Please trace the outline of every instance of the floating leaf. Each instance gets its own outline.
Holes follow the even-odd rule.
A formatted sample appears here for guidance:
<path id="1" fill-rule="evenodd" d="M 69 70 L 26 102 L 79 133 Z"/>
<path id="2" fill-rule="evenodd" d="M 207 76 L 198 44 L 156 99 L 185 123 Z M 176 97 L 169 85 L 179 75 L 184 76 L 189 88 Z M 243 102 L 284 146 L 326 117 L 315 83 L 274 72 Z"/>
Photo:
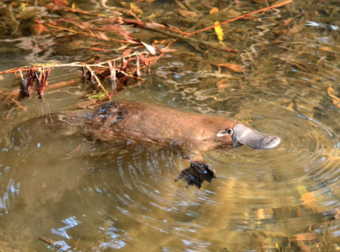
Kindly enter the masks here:
<path id="1" fill-rule="evenodd" d="M 143 14 L 143 12 L 139 7 L 132 3 L 131 2 L 130 7 L 131 9 L 134 13 L 139 14 Z"/>
<path id="2" fill-rule="evenodd" d="M 209 13 L 210 15 L 215 13 L 219 12 L 219 9 L 215 7 L 211 9 Z"/>
<path id="3" fill-rule="evenodd" d="M 155 48 L 150 45 L 147 44 L 141 41 L 140 43 L 144 45 L 149 52 L 153 55 L 157 55 L 156 54 Z"/>
<path id="4" fill-rule="evenodd" d="M 102 92 L 99 93 L 94 95 L 89 96 L 88 99 L 92 100 L 95 99 L 102 99 L 106 97 L 106 93 Z"/>
<path id="5" fill-rule="evenodd" d="M 307 241 L 316 240 L 317 238 L 317 234 L 315 233 L 301 233 L 296 235 L 295 236 L 296 240 L 299 241 Z"/>
<path id="6" fill-rule="evenodd" d="M 39 35 L 44 32 L 46 31 L 46 27 L 44 25 L 40 24 L 34 24 L 30 26 L 30 30 L 33 35 Z"/>
<path id="7" fill-rule="evenodd" d="M 222 43 L 224 34 L 219 21 L 217 21 L 213 24 L 216 25 L 218 25 L 214 27 L 216 33 L 219 41 L 221 42 L 219 43 Z"/>
<path id="8" fill-rule="evenodd" d="M 188 17 L 195 18 L 199 16 L 197 13 L 190 11 L 182 10 L 178 9 L 178 13 L 183 17 L 188 18 Z"/>
<path id="9" fill-rule="evenodd" d="M 162 53 L 166 53 L 179 51 L 176 49 L 172 49 L 165 47 L 167 48 L 158 48 L 158 50 Z"/>
<path id="10" fill-rule="evenodd" d="M 52 1 L 52 3 L 54 3 L 56 5 L 61 6 L 65 6 L 69 5 L 69 2 L 66 0 L 55 0 L 57 1 Z"/>
<path id="11" fill-rule="evenodd" d="M 327 90 L 327 94 L 332 98 L 332 103 L 338 107 L 340 107 L 340 98 L 339 98 L 335 95 L 333 93 L 334 91 L 332 87 L 331 86 L 330 84 Z"/>
<path id="12" fill-rule="evenodd" d="M 132 54 L 132 49 L 127 49 L 123 52 L 123 56 L 127 56 L 131 54 Z"/>
<path id="13" fill-rule="evenodd" d="M 314 193 L 309 192 L 311 193 L 307 193 L 302 195 L 301 196 L 300 200 L 303 201 L 302 204 L 303 205 L 309 204 L 315 202 L 316 200 L 316 199 L 313 194 Z"/>
<path id="14" fill-rule="evenodd" d="M 219 90 L 221 90 L 228 87 L 228 79 L 222 79 L 218 81 L 217 81 L 216 85 Z"/>
<path id="15" fill-rule="evenodd" d="M 215 65 L 225 67 L 235 72 L 243 72 L 244 68 L 244 66 L 235 64 L 227 63 L 223 63 L 219 64 L 213 64 Z"/>
<path id="16" fill-rule="evenodd" d="M 88 49 L 99 51 L 105 52 L 109 52 L 109 50 L 101 48 L 95 47 L 89 47 Z"/>
<path id="17" fill-rule="evenodd" d="M 21 5 L 22 11 L 25 11 L 26 9 L 26 4 L 24 3 L 19 4 Z"/>
<path id="18" fill-rule="evenodd" d="M 125 30 L 121 27 L 117 25 L 106 25 L 101 27 L 101 30 L 108 31 L 113 31 L 126 38 L 127 39 L 132 39 L 132 36 Z"/>
<path id="19" fill-rule="evenodd" d="M 296 187 L 298 188 L 297 189 L 300 195 L 302 195 L 308 193 L 307 189 L 304 187 L 306 186 L 300 185 Z"/>
<path id="20" fill-rule="evenodd" d="M 96 35 L 97 38 L 107 41 L 109 41 L 109 38 L 102 32 L 98 32 Z"/>
<path id="21" fill-rule="evenodd" d="M 184 5 L 179 1 L 178 0 L 177 4 L 179 8 L 183 10 L 187 10 L 188 9 L 184 6 L 186 5 Z"/>

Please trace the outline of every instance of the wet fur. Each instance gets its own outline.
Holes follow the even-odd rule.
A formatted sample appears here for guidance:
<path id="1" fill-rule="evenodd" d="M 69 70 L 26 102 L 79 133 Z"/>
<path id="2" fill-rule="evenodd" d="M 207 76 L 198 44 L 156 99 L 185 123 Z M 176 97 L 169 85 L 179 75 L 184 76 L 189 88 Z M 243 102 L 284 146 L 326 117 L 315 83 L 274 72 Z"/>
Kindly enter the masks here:
<path id="1" fill-rule="evenodd" d="M 177 148 L 190 157 L 191 165 L 180 174 L 178 178 L 184 180 L 190 185 L 194 185 L 199 188 L 204 181 L 210 182 L 216 175 L 215 171 L 210 169 L 208 165 L 202 159 L 201 153 L 212 149 L 221 148 L 232 148 L 233 142 L 231 135 L 226 135 L 222 137 L 218 137 L 219 133 L 229 131 L 238 123 L 221 117 L 190 113 L 173 109 L 163 106 L 153 104 L 138 102 L 119 101 L 109 103 L 103 106 L 95 113 L 89 116 L 84 129 L 86 135 L 93 139 L 108 142 L 122 140 L 152 146 L 163 147 L 172 146 Z"/>

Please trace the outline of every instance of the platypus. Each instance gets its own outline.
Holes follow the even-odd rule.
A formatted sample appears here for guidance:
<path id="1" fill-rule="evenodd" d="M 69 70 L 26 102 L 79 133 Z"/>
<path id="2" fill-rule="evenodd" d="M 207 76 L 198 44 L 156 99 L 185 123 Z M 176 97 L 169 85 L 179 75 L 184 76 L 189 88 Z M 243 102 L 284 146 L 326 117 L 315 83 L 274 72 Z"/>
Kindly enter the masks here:
<path id="1" fill-rule="evenodd" d="M 170 145 L 177 148 L 190 157 L 190 167 L 182 171 L 178 178 L 186 181 L 190 185 L 194 185 L 199 188 L 204 181 L 211 182 L 212 179 L 216 177 L 216 172 L 208 166 L 201 156 L 203 152 L 214 149 L 223 149 L 234 148 L 245 145 L 255 149 L 268 149 L 276 147 L 281 141 L 279 137 L 272 135 L 264 134 L 249 128 L 239 122 L 220 117 L 187 112 L 182 111 L 164 106 L 142 102 L 114 101 L 104 105 L 95 112 L 90 114 L 78 113 L 60 115 L 60 121 L 72 122 L 78 121 L 80 117 L 87 117 L 83 126 L 84 133 L 91 138 L 95 140 L 106 141 L 115 141 L 119 139 L 136 143 L 148 144 L 156 146 L 165 147 Z"/>

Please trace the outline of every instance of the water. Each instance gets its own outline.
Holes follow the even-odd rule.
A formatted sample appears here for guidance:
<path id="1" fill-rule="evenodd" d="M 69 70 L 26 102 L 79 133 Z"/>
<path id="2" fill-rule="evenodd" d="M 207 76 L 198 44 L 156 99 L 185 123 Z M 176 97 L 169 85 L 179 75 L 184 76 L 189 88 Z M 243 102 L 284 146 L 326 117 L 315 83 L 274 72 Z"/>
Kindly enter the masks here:
<path id="1" fill-rule="evenodd" d="M 126 143 L 115 147 L 106 143 L 92 143 L 80 133 L 72 136 L 68 130 L 63 128 L 47 131 L 42 126 L 46 121 L 50 123 L 53 114 L 86 100 L 83 96 L 91 92 L 80 83 L 78 69 L 53 69 L 50 84 L 76 79 L 76 86 L 47 91 L 43 101 L 34 97 L 20 101 L 29 114 L 9 100 L 1 100 L 2 122 L 0 140 L 0 243 L 4 251 L 54 251 L 58 249 L 38 239 L 43 237 L 58 242 L 64 251 L 200 251 L 339 251 L 339 209 L 340 204 L 339 175 L 339 104 L 333 96 L 339 96 L 339 14 L 338 0 L 325 3 L 317 1 L 295 1 L 295 3 L 249 20 L 242 20 L 228 25 L 225 29 L 225 46 L 240 51 L 234 54 L 180 41 L 171 46 L 179 51 L 167 54 L 151 67 L 151 74 L 142 76 L 146 80 L 137 85 L 133 82 L 112 99 L 142 100 L 199 113 L 223 116 L 237 120 L 259 131 L 279 135 L 283 142 L 273 150 L 259 151 L 244 147 L 228 151 L 214 150 L 203 154 L 206 160 L 219 176 L 210 184 L 204 183 L 201 189 L 186 186 L 183 181 L 174 182 L 182 169 L 189 167 L 189 162 L 178 150 L 150 148 Z M 8 51 L 1 60 L 1 70 L 34 62 L 67 62 L 88 60 L 93 55 L 83 51 L 71 55 L 71 50 L 59 50 L 69 45 L 47 34 L 42 37 L 25 36 L 13 44 L 14 48 L 27 47 L 19 54 Z M 244 1 L 214 1 L 208 4 L 222 9 L 230 4 L 238 11 L 250 12 L 265 7 L 266 3 L 249 4 Z M 175 8 L 170 1 L 156 1 L 150 4 L 140 3 L 146 17 L 160 10 Z M 154 21 L 163 21 L 176 26 L 184 26 L 185 22 L 173 13 L 163 14 Z M 10 93 L 19 82 L 7 74 L 0 83 L 2 92 Z M 119 6 L 113 1 L 103 1 L 96 6 L 79 2 L 82 9 L 95 9 L 103 13 L 109 12 L 102 4 Z M 212 64 L 223 61 L 244 66 L 243 73 L 216 67 Z M 205 41 L 217 43 L 215 33 L 206 33 Z M 7 47 L 9 42 L 2 37 L 1 48 Z M 146 30 L 128 30 L 135 36 Z M 42 44 L 55 42 L 47 49 Z M 194 30 L 208 26 L 204 22 Z M 198 10 L 206 7 L 191 4 Z M 26 49 L 29 44 L 35 49 Z M 115 52 L 114 57 L 121 55 Z"/>

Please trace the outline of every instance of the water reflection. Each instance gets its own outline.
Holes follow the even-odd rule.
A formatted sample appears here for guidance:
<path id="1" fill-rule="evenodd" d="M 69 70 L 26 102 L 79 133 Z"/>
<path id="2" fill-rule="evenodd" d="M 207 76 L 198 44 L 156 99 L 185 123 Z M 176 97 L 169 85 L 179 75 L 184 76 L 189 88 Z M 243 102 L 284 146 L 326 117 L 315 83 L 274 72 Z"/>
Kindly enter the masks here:
<path id="1" fill-rule="evenodd" d="M 174 54 L 155 65 L 151 72 L 150 80 L 138 87 L 125 90 L 116 99 L 147 100 L 201 113 L 230 117 L 263 132 L 268 132 L 280 136 L 282 142 L 277 148 L 265 151 L 257 151 L 244 147 L 229 151 L 212 151 L 205 154 L 205 158 L 218 173 L 218 178 L 210 184 L 204 183 L 202 189 L 186 188 L 184 182 L 174 182 L 180 170 L 187 168 L 190 162 L 175 149 L 159 150 L 130 145 L 114 146 L 84 141 L 81 134 L 75 137 L 65 136 L 65 132 L 40 130 L 39 123 L 27 122 L 30 117 L 1 107 L 1 115 L 18 115 L 18 122 L 4 119 L 5 126 L 1 128 L 0 153 L 0 226 L 4 228 L 0 239 L 21 251 L 43 251 L 56 249 L 39 241 L 38 237 L 46 237 L 55 241 L 66 250 L 70 248 L 76 251 L 161 251 L 334 251 L 339 250 L 340 185 L 339 180 L 339 104 L 326 92 L 329 85 L 334 88 L 334 95 L 338 95 L 339 72 L 338 21 L 330 17 L 331 1 L 321 17 L 314 16 L 317 10 L 311 9 L 307 20 L 296 17 L 300 7 L 304 11 L 313 8 L 298 2 L 288 10 L 278 10 L 256 18 L 246 38 L 238 37 L 236 46 L 241 50 L 237 63 L 246 67 L 244 73 L 237 73 L 224 69 L 211 68 L 201 56 Z M 32 117 L 42 117 L 42 121 L 48 120 L 50 114 L 71 103 L 74 92 L 82 92 L 80 88 L 47 94 L 46 103 L 39 106 L 33 101 L 22 101 L 37 108 Z M 41 47 L 34 37 L 15 40 L 18 48 L 33 46 L 25 59 L 41 61 L 50 57 L 50 50 L 41 55 Z M 227 34 L 230 39 L 243 32 L 241 24 L 235 24 L 233 33 Z M 277 30 L 284 23 L 286 29 Z M 57 77 L 67 78 L 68 73 Z"/>
<path id="2" fill-rule="evenodd" d="M 29 224 L 22 232 L 30 232 L 30 225 L 40 226 L 34 237 L 48 236 L 65 248 L 106 250 L 111 249 L 165 249 L 218 250 L 227 246 L 229 250 L 265 249 L 302 247 L 298 241 L 317 240 L 323 229 L 331 230 L 330 237 L 336 238 L 339 232 L 336 225 L 338 204 L 338 176 L 337 157 L 338 136 L 332 127 L 326 126 L 333 116 L 319 117 L 332 111 L 327 103 L 310 117 L 301 114 L 281 105 L 279 101 L 271 106 L 260 101 L 255 102 L 251 90 L 243 91 L 251 100 L 240 102 L 235 118 L 242 118 L 252 127 L 264 132 L 270 132 L 281 136 L 282 144 L 274 150 L 257 151 L 244 147 L 230 151 L 213 151 L 206 154 L 206 160 L 218 171 L 218 178 L 210 185 L 206 183 L 200 191 L 193 188 L 185 189 L 185 184 L 174 181 L 179 171 L 188 166 L 188 162 L 175 149 L 158 150 L 146 149 L 140 146 L 116 148 L 83 142 L 82 138 L 66 139 L 55 137 L 52 142 L 27 125 L 15 128 L 11 134 L 11 141 L 3 148 L 2 157 L 2 204 L 4 210 L 2 220 L 10 233 L 15 232 L 17 220 Z M 79 150 L 70 160 L 66 157 L 75 150 Z M 210 111 L 218 114 L 219 110 L 209 106 Z M 254 106 L 249 110 L 249 102 Z M 9 165 L 12 161 L 16 169 Z M 330 225 L 329 229 L 325 227 L 326 223 Z M 198 110 L 204 105 L 194 108 Z"/>

